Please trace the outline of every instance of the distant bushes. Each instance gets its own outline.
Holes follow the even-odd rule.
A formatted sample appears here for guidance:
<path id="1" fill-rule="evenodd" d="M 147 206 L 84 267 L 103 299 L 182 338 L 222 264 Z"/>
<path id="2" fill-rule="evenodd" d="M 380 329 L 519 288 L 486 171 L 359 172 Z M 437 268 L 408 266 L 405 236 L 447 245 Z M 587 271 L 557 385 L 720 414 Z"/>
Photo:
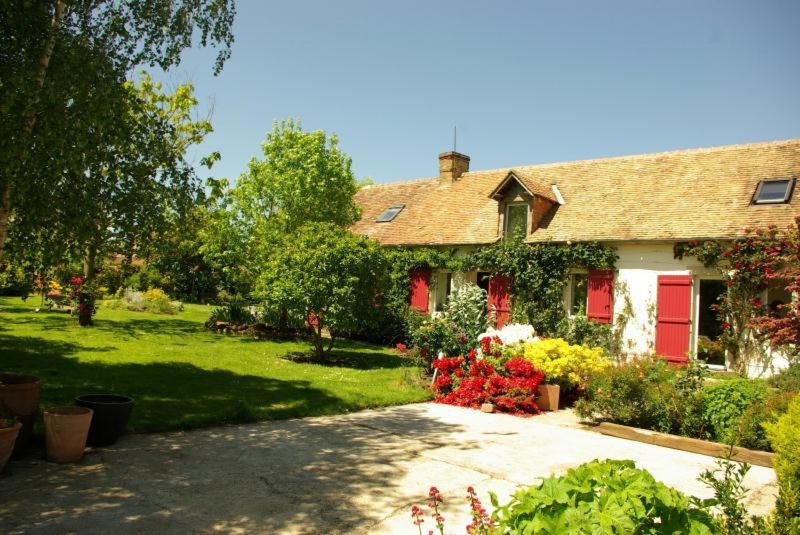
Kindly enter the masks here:
<path id="1" fill-rule="evenodd" d="M 117 292 L 116 297 L 105 305 L 110 308 L 144 312 L 145 311 L 158 314 L 175 314 L 182 309 L 182 304 L 176 301 L 172 301 L 169 297 L 162 289 L 156 288 L 152 288 L 144 292 L 128 288 Z"/>

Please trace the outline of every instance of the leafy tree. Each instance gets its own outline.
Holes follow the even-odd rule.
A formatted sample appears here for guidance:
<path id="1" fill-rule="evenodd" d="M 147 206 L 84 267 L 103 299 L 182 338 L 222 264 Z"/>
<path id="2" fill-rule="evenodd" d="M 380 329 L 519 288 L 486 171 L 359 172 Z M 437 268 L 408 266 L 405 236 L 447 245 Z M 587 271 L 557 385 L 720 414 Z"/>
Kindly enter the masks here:
<path id="1" fill-rule="evenodd" d="M 368 314 L 377 304 L 380 293 L 385 286 L 386 268 L 385 256 L 378 243 L 365 237 L 354 235 L 331 223 L 309 223 L 291 234 L 287 234 L 265 263 L 258 278 L 255 292 L 270 310 L 284 309 L 293 321 L 301 324 L 305 322 L 313 340 L 315 358 L 322 361 L 332 348 L 337 334 L 356 328 L 361 316 Z M 323 335 L 325 329 L 330 333 L 327 349 Z"/>
<path id="2" fill-rule="evenodd" d="M 74 180 L 87 168 L 83 158 L 102 144 L 103 135 L 114 133 L 121 114 L 126 113 L 124 79 L 136 65 L 156 65 L 166 70 L 180 62 L 182 51 L 194 42 L 221 48 L 214 67 L 217 73 L 229 55 L 233 37 L 231 31 L 235 11 L 233 0 L 132 0 L 124 2 L 113 0 L 7 0 L 0 5 L 0 129 L 0 260 L 3 255 L 11 220 L 25 238 L 35 230 L 48 228 L 48 215 L 61 209 L 58 219 L 65 225 L 76 210 L 54 195 L 58 185 Z M 16 221 L 21 213 L 28 216 L 25 221 Z"/>
<path id="3" fill-rule="evenodd" d="M 281 231 L 291 231 L 309 222 L 329 222 L 342 226 L 355 222 L 360 215 L 353 198 L 359 187 L 351 169 L 351 158 L 338 148 L 338 138 L 334 135 L 329 136 L 321 130 L 310 132 L 303 131 L 300 122 L 290 119 L 275 123 L 262 146 L 264 160 L 252 159 L 247 170 L 240 178 L 234 193 L 237 205 L 245 220 L 257 225 L 266 221 Z"/>

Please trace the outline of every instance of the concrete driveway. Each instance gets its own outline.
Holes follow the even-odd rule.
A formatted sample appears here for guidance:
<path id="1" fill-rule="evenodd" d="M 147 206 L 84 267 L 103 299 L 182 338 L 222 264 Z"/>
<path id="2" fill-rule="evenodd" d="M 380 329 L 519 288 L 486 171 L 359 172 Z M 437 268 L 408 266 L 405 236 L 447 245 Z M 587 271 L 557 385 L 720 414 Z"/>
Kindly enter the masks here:
<path id="1" fill-rule="evenodd" d="M 473 485 L 484 498 L 490 489 L 504 501 L 518 487 L 535 483 L 538 478 L 596 458 L 631 459 L 668 484 L 700 497 L 710 494 L 696 479 L 700 472 L 715 465 L 712 458 L 606 436 L 571 426 L 568 412 L 523 418 L 427 403 L 328 417 L 312 418 L 175 433 L 126 436 L 114 447 L 89 453 L 80 465 L 58 466 L 35 458 L 11 462 L 12 474 L 0 478 L 0 525 L 6 533 L 259 533 L 417 533 L 410 522 L 409 509 L 414 502 L 424 506 L 428 488 L 435 484 L 444 495 L 448 532 L 459 533 L 469 521 L 464 496 L 467 485 Z M 753 466 L 746 482 L 751 490 L 748 504 L 752 513 L 763 513 L 772 507 L 775 491 L 773 470 Z"/>

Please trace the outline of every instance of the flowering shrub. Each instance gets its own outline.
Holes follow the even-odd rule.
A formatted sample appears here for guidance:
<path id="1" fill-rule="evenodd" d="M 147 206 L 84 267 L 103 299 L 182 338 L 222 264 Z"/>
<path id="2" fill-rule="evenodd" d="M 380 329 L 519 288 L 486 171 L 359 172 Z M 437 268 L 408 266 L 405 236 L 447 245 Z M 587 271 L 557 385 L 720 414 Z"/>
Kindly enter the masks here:
<path id="1" fill-rule="evenodd" d="M 432 361 L 441 353 L 448 355 L 459 355 L 466 354 L 471 348 L 468 338 L 464 333 L 458 331 L 457 326 L 446 317 L 433 317 L 421 315 L 410 311 L 408 319 L 409 341 L 411 346 L 419 350 L 420 356 L 429 368 Z"/>
<path id="2" fill-rule="evenodd" d="M 449 297 L 447 303 L 446 316 L 455 327 L 456 331 L 464 335 L 470 340 L 475 340 L 488 326 L 486 298 L 486 292 L 473 283 L 465 283 L 456 289 Z"/>
<path id="3" fill-rule="evenodd" d="M 474 348 L 464 357 L 455 357 L 436 359 L 433 364 L 438 373 L 433 386 L 436 401 L 459 406 L 477 408 L 484 403 L 492 403 L 501 411 L 516 414 L 535 414 L 539 412 L 535 400 L 539 385 L 545 376 L 523 357 L 514 357 L 495 367 L 490 360 L 499 358 L 502 342 L 497 338 L 493 339 L 485 338 L 481 341 L 484 358 Z"/>
<path id="4" fill-rule="evenodd" d="M 110 303 L 110 308 L 121 308 L 133 311 L 147 311 L 162 314 L 176 314 L 181 308 L 180 303 L 172 302 L 164 291 L 157 288 L 153 288 L 145 292 L 141 292 L 130 288 L 126 288 L 117 292 L 117 298 L 114 302 Z"/>
<path id="5" fill-rule="evenodd" d="M 472 521 L 466 528 L 467 535 L 489 535 L 492 531 L 494 525 L 494 521 L 489 515 L 482 505 L 480 500 L 477 496 L 473 487 L 470 485 L 467 489 L 467 494 L 466 498 L 470 507 Z M 439 491 L 436 487 L 431 487 L 428 496 L 429 499 L 428 506 L 431 511 L 432 518 L 440 535 L 444 535 L 444 518 L 439 511 L 439 506 L 443 503 L 443 499 Z M 422 535 L 422 525 L 424 522 L 424 512 L 419 506 L 413 505 L 411 509 L 411 516 L 413 520 L 413 524 L 417 526 L 419 534 Z M 429 530 L 428 533 L 432 534 L 434 530 Z"/>
<path id="6" fill-rule="evenodd" d="M 504 345 L 513 345 L 538 340 L 533 326 L 525 324 L 514 323 L 506 325 L 500 329 L 490 328 L 478 336 L 478 342 L 485 338 L 499 338 Z"/>
<path id="7" fill-rule="evenodd" d="M 524 355 L 534 366 L 542 371 L 549 383 L 560 385 L 562 389 L 569 390 L 583 387 L 587 381 L 588 375 L 605 369 L 611 365 L 611 361 L 605 357 L 604 352 L 601 348 L 591 348 L 579 345 L 571 345 L 562 339 L 546 339 L 524 344 Z"/>

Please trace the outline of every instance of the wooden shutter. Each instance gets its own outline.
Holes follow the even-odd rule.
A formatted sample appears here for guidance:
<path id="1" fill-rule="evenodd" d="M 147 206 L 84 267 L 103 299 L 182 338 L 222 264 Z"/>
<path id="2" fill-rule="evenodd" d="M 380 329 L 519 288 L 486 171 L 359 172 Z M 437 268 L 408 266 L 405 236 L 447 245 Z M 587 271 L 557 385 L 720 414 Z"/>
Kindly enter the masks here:
<path id="1" fill-rule="evenodd" d="M 655 348 L 656 354 L 665 357 L 672 362 L 678 363 L 687 362 L 690 348 L 692 289 L 692 275 L 662 275 L 658 277 L 657 303 L 656 339 Z"/>
<path id="2" fill-rule="evenodd" d="M 429 307 L 429 286 L 431 273 L 431 269 L 414 269 L 409 272 L 410 280 L 410 289 L 409 302 L 411 307 L 427 315 Z"/>
<path id="3" fill-rule="evenodd" d="M 488 288 L 487 304 L 489 313 L 495 311 L 496 323 L 496 327 L 499 329 L 509 322 L 511 306 L 509 292 L 512 278 L 500 275 L 495 275 L 490 278 Z"/>
<path id="4" fill-rule="evenodd" d="M 608 324 L 612 323 L 613 313 L 613 282 L 614 276 L 612 271 L 608 270 L 589 271 L 588 282 L 587 317 L 591 320 L 600 323 L 604 323 Z"/>

